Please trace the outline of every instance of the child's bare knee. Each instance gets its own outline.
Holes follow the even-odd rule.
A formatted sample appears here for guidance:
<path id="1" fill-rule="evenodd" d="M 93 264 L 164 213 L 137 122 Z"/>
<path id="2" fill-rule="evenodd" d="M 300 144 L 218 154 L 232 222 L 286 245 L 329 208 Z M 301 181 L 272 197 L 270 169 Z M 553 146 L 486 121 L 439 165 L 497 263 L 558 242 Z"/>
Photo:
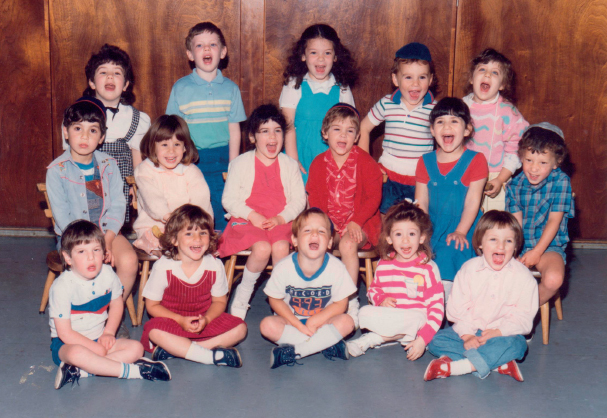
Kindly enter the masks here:
<path id="1" fill-rule="evenodd" d="M 252 248 L 252 252 L 251 256 L 252 256 L 258 259 L 269 260 L 272 252 L 272 247 L 269 242 L 261 241 L 254 244 Z"/>
<path id="2" fill-rule="evenodd" d="M 350 256 L 356 254 L 358 249 L 358 244 L 353 240 L 348 237 L 350 236 L 345 235 L 339 243 L 339 250 L 342 255 Z"/>
<path id="3" fill-rule="evenodd" d="M 239 341 L 243 341 L 247 334 L 247 327 L 245 323 L 242 323 L 235 328 L 236 335 L 235 336 L 238 342 Z"/>
<path id="4" fill-rule="evenodd" d="M 261 334 L 267 337 L 271 337 L 279 333 L 279 329 L 278 322 L 275 317 L 271 316 L 263 319 L 260 324 L 260 330 Z"/>

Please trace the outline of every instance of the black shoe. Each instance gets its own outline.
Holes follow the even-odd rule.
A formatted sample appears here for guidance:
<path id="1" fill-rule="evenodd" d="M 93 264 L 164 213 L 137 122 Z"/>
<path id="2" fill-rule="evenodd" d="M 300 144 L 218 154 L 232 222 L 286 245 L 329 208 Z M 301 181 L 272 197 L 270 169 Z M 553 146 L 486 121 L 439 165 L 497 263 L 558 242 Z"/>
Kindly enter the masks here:
<path id="1" fill-rule="evenodd" d="M 171 354 L 159 346 L 156 346 L 152 354 L 152 360 L 155 361 L 159 361 L 175 358 L 175 356 Z"/>
<path id="2" fill-rule="evenodd" d="M 215 365 L 220 366 L 226 366 L 230 367 L 239 368 L 242 366 L 242 361 L 239 353 L 237 349 L 232 347 L 228 348 L 220 347 L 212 349 L 213 355 L 213 361 Z M 217 352 L 223 353 L 223 357 L 217 361 L 215 357 Z"/>
<path id="3" fill-rule="evenodd" d="M 340 340 L 339 342 L 332 346 L 324 350 L 322 350 L 322 354 L 328 359 L 333 361 L 333 358 L 339 358 L 345 360 L 349 360 L 349 353 L 346 344 L 344 340 Z"/>
<path id="4" fill-rule="evenodd" d="M 171 375 L 169 370 L 167 366 L 163 363 L 159 361 L 154 361 L 143 357 L 134 362 L 134 364 L 140 367 L 140 373 L 143 378 L 152 381 L 156 380 L 167 381 L 171 380 Z"/>
<path id="5" fill-rule="evenodd" d="M 294 350 L 294 346 L 287 344 L 273 348 L 271 355 L 271 369 L 274 369 L 283 365 L 292 366 L 296 364 L 300 365 L 302 364 L 297 362 L 296 354 Z"/>
<path id="6" fill-rule="evenodd" d="M 61 362 L 56 375 L 55 382 L 55 389 L 59 389 L 68 383 L 74 384 L 74 382 L 78 383 L 80 376 L 80 370 L 78 367 L 67 364 L 68 363 Z"/>

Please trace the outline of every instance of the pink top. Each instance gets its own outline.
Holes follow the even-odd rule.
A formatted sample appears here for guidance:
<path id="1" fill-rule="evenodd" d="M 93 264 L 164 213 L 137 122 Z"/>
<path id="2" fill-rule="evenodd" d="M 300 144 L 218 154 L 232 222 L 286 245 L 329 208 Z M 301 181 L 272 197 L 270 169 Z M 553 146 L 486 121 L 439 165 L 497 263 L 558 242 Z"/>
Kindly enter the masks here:
<path id="1" fill-rule="evenodd" d="M 267 218 L 275 217 L 282 212 L 286 205 L 286 199 L 283 186 L 280 175 L 280 168 L 277 158 L 269 167 L 264 164 L 255 156 L 255 177 L 250 197 L 245 201 L 246 205 Z"/>
<path id="2" fill-rule="evenodd" d="M 531 331 L 534 317 L 537 313 L 539 301 L 537 284 L 530 271 L 521 263 L 513 258 L 499 271 L 492 270 L 482 255 L 467 261 L 456 275 L 447 306 L 447 318 L 454 323 L 453 328 L 460 336 L 468 334 L 474 335 L 478 330 L 499 329 L 503 336 L 527 334 Z"/>

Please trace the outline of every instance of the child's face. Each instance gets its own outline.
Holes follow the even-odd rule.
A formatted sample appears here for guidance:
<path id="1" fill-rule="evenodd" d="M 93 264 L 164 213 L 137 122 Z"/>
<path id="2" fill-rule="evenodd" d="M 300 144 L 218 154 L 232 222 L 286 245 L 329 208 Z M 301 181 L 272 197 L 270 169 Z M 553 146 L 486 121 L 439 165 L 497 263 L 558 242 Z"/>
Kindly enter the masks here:
<path id="1" fill-rule="evenodd" d="M 169 139 L 155 143 L 155 150 L 156 156 L 160 165 L 169 170 L 174 169 L 182 160 L 186 150 L 184 142 L 178 140 L 175 135 L 170 139 Z"/>
<path id="2" fill-rule="evenodd" d="M 120 100 L 122 92 L 126 90 L 129 84 L 125 79 L 124 69 L 120 66 L 113 63 L 104 63 L 97 68 L 93 80 L 89 80 L 89 85 L 91 89 L 95 90 L 96 98 L 102 101 L 106 107 L 116 107 Z"/>
<path id="3" fill-rule="evenodd" d="M 84 280 L 91 280 L 97 277 L 102 267 L 103 263 L 104 255 L 101 243 L 92 240 L 91 242 L 77 245 L 72 249 L 70 254 L 64 251 L 63 255 L 66 262 L 71 268 L 71 270 L 80 278 Z"/>
<path id="4" fill-rule="evenodd" d="M 70 151 L 75 162 L 88 164 L 92 159 L 92 154 L 103 141 L 105 135 L 101 135 L 101 130 L 98 122 L 79 121 L 72 124 L 67 128 L 63 125 L 63 133 L 70 146 Z"/>
<path id="5" fill-rule="evenodd" d="M 463 151 L 464 138 L 471 134 L 471 127 L 466 125 L 463 119 L 452 115 L 445 115 L 437 118 L 431 126 L 430 129 L 432 134 L 443 152 L 450 153 Z"/>
<path id="6" fill-rule="evenodd" d="M 409 110 L 412 110 L 422 103 L 425 96 L 433 79 L 429 65 L 416 62 L 406 64 L 401 62 L 397 73 L 392 75 L 392 79 L 395 86 L 398 87 L 401 93 L 401 100 Z"/>
<path id="7" fill-rule="evenodd" d="M 197 226 L 191 229 L 184 228 L 178 232 L 177 239 L 174 245 L 176 245 L 178 249 L 179 259 L 183 262 L 192 262 L 201 260 L 209 247 L 210 241 L 209 231 L 206 229 L 201 229 Z"/>
<path id="8" fill-rule="evenodd" d="M 261 160 L 266 166 L 271 164 L 276 159 L 282 148 L 284 137 L 284 133 L 280 125 L 271 119 L 260 126 L 254 136 L 250 134 L 249 138 L 256 148 L 255 154 L 257 158 Z"/>
<path id="9" fill-rule="evenodd" d="M 227 55 L 227 47 L 221 44 L 219 37 L 216 33 L 207 32 L 203 32 L 193 37 L 190 50 L 186 51 L 189 60 L 194 62 L 196 69 L 206 73 L 214 73 L 217 69 L 221 60 Z"/>
<path id="10" fill-rule="evenodd" d="M 547 150 L 541 153 L 534 153 L 530 150 L 525 150 L 522 160 L 522 169 L 529 182 L 533 185 L 537 185 L 538 184 L 548 177 L 552 170 L 558 168 L 558 164 L 555 156 L 553 152 Z"/>
<path id="11" fill-rule="evenodd" d="M 337 60 L 335 53 L 334 47 L 332 42 L 323 38 L 316 38 L 307 41 L 304 55 L 302 57 L 302 61 L 306 62 L 310 79 L 320 82 L 327 80 L 330 76 L 333 63 Z"/>
<path id="12" fill-rule="evenodd" d="M 512 258 L 516 249 L 516 239 L 515 232 L 510 228 L 501 228 L 495 227 L 486 231 L 481 241 L 481 245 L 478 247 L 482 250 L 483 256 L 490 267 L 499 272 Z"/>
<path id="13" fill-rule="evenodd" d="M 473 87 L 473 101 L 480 103 L 484 101 L 492 100 L 497 96 L 498 92 L 504 89 L 504 73 L 500 64 L 494 61 L 491 61 L 485 64 L 478 64 L 472 75 L 471 83 Z"/>
<path id="14" fill-rule="evenodd" d="M 345 117 L 347 118 L 334 120 L 330 125 L 327 131 L 322 132 L 322 137 L 326 140 L 334 158 L 347 157 L 352 148 L 359 138 L 359 132 L 351 117 Z"/>
<path id="15" fill-rule="evenodd" d="M 297 236 L 292 235 L 293 244 L 297 247 L 298 254 L 308 260 L 316 260 L 323 257 L 328 249 L 332 244 L 331 228 L 326 218 L 319 214 L 311 213 L 301 224 L 298 231 Z"/>
<path id="16" fill-rule="evenodd" d="M 419 245 L 424 243 L 426 236 L 422 235 L 419 227 L 412 221 L 405 220 L 394 223 L 391 229 L 390 234 L 386 239 L 388 244 L 392 245 L 396 253 L 396 260 L 402 262 L 410 261 L 417 256 Z"/>

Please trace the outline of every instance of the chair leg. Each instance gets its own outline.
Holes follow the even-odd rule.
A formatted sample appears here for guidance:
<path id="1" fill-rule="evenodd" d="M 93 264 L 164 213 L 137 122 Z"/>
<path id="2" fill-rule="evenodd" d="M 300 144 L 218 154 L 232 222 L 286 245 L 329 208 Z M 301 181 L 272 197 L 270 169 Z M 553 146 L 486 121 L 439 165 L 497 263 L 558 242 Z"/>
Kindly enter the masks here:
<path id="1" fill-rule="evenodd" d="M 48 302 L 49 296 L 50 288 L 55 279 L 56 275 L 56 273 L 50 269 L 49 269 L 42 296 L 41 301 L 39 312 L 39 314 L 44 314 Z"/>
<path id="2" fill-rule="evenodd" d="M 132 324 L 135 328 L 138 325 L 137 318 L 135 310 L 133 298 L 132 294 L 131 293 L 127 299 L 126 304 L 126 305 Z"/>
<path id="3" fill-rule="evenodd" d="M 564 319 L 563 318 L 562 305 L 561 301 L 560 290 L 556 292 L 558 293 L 557 294 L 555 300 L 555 306 L 557 317 L 560 320 Z"/>
<path id="4" fill-rule="evenodd" d="M 231 291 L 231 288 L 233 284 L 234 278 L 234 272 L 237 259 L 237 256 L 233 255 L 226 261 L 225 266 L 226 274 L 228 285 L 228 295 Z"/>
<path id="5" fill-rule="evenodd" d="M 143 299 L 143 290 L 147 282 L 149 274 L 149 265 L 150 265 L 149 261 L 143 261 L 142 265 L 139 290 L 137 308 L 137 324 L 142 325 L 144 310 L 145 307 Z"/>
<path id="6" fill-rule="evenodd" d="M 543 344 L 546 345 L 549 343 L 549 333 L 550 311 L 550 306 L 549 301 L 540 307 L 541 320 L 542 326 L 542 334 Z"/>
<path id="7" fill-rule="evenodd" d="M 373 266 L 372 261 L 370 258 L 366 258 L 365 261 L 365 283 L 367 290 L 368 290 L 370 286 L 373 279 Z"/>

